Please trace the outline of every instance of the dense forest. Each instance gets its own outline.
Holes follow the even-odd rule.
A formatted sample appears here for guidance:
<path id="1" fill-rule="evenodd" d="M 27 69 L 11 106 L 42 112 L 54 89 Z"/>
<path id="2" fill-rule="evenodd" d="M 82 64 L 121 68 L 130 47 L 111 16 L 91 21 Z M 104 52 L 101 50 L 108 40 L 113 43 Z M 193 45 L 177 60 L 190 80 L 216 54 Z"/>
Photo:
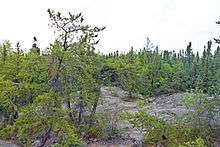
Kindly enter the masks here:
<path id="1" fill-rule="evenodd" d="M 120 114 L 121 118 L 129 120 L 135 126 L 144 126 L 148 133 L 144 133 L 145 142 L 155 144 L 161 144 L 167 146 L 214 146 L 214 131 L 209 121 L 219 115 L 220 97 L 220 46 L 214 49 L 213 44 L 220 44 L 220 40 L 216 38 L 205 43 L 203 54 L 193 52 L 191 41 L 184 50 L 175 51 L 161 50 L 148 39 L 147 40 L 144 48 L 140 49 L 131 48 L 127 53 L 121 53 L 117 51 L 108 54 L 104 54 L 96 51 L 95 47 L 98 43 L 100 39 L 98 35 L 105 30 L 105 27 L 90 26 L 85 23 L 84 18 L 81 13 L 75 15 L 70 13 L 63 15 L 59 12 L 48 9 L 50 26 L 55 32 L 58 39 L 46 49 L 42 49 L 38 47 L 37 37 L 33 37 L 33 46 L 25 53 L 18 42 L 14 48 L 9 41 L 3 42 L 0 46 L 0 114 L 1 118 L 0 125 L 0 139 L 9 141 L 20 146 L 49 146 L 48 143 L 53 137 L 55 141 L 49 144 L 56 146 L 84 146 L 86 140 L 92 137 L 99 138 L 103 138 L 103 133 L 109 124 L 105 122 L 106 116 L 96 110 L 102 99 L 100 87 L 118 87 L 130 93 L 126 99 L 138 99 L 133 94 L 140 94 L 144 97 L 140 101 L 148 101 L 149 97 L 181 93 L 185 96 L 188 103 L 194 110 L 193 117 L 197 117 L 199 124 L 193 126 L 190 118 L 179 121 L 176 118 L 174 125 L 170 122 L 166 122 L 148 114 L 143 110 L 135 114 L 124 113 Z M 114 133 L 121 133 L 113 130 L 107 138 L 114 138 Z M 208 110 L 205 118 L 200 115 L 206 110 Z M 164 129 L 168 130 L 168 134 L 164 134 Z M 220 22 L 216 22 L 218 26 Z"/>

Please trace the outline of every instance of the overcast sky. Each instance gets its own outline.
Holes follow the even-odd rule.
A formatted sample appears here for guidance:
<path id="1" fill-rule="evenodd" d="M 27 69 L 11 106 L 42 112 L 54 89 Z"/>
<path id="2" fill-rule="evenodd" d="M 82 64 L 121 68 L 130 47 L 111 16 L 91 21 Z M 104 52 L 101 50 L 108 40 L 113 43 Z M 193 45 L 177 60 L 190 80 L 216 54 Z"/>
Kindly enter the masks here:
<path id="1" fill-rule="evenodd" d="M 97 48 L 103 52 L 108 52 L 116 50 L 127 51 L 132 45 L 136 49 L 142 48 L 148 36 L 155 45 L 159 45 L 160 50 L 166 49 L 173 50 L 185 49 L 188 42 L 192 41 L 194 51 L 202 51 L 206 42 L 214 37 L 220 36 L 220 27 L 215 24 L 216 20 L 220 20 L 220 0 L 1 0 L 0 7 L 0 40 L 9 40 L 13 43 L 20 40 L 22 48 L 30 48 L 33 41 L 33 36 L 37 36 L 40 47 L 45 48 L 53 39 L 53 31 L 48 26 L 48 16 L 46 10 L 49 8 L 64 12 L 66 11 L 70 11 L 74 13 L 82 12 L 85 17 L 90 24 L 102 26 L 106 26 L 107 28 L 100 37 L 101 41 Z"/>

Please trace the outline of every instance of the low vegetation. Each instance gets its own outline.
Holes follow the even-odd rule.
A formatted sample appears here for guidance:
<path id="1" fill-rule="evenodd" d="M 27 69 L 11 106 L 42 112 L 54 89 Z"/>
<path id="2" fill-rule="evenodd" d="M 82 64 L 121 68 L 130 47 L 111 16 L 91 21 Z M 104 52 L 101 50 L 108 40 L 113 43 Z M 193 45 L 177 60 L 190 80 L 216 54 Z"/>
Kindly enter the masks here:
<path id="1" fill-rule="evenodd" d="M 167 146 L 212 146 L 214 141 L 213 140 L 213 127 L 211 121 L 215 121 L 214 116 L 219 116 L 219 112 L 215 111 L 215 105 L 217 106 L 216 102 L 220 103 L 220 97 L 216 97 L 210 100 L 206 98 L 209 96 L 199 93 L 187 93 L 183 99 L 187 107 L 190 107 L 190 111 L 183 114 L 179 116 L 170 114 L 170 118 L 173 118 L 168 121 L 163 117 L 159 118 L 155 116 L 150 115 L 142 108 L 137 114 L 129 113 L 125 113 L 121 114 L 121 117 L 128 120 L 135 127 L 139 128 L 143 134 L 145 139 L 146 144 L 152 144 L 156 145 L 161 144 Z"/>
<path id="2" fill-rule="evenodd" d="M 34 36 L 33 46 L 25 53 L 19 43 L 13 48 L 8 40 L 4 42 L 0 45 L 0 114 L 1 118 L 0 127 L 0 139 L 10 141 L 21 146 L 47 146 L 52 144 L 56 146 L 83 146 L 84 142 L 90 138 L 109 139 L 116 137 L 120 134 L 120 130 L 113 124 L 108 124 L 108 117 L 97 111 L 97 107 L 102 100 L 100 89 L 103 86 L 116 86 L 121 88 L 129 93 L 125 99 L 131 101 L 138 98 L 134 94 L 142 94 L 143 98 L 147 97 L 181 92 L 186 93 L 184 101 L 187 107 L 192 110 L 192 113 L 181 116 L 181 118 L 175 118 L 170 122 L 166 122 L 162 119 L 154 117 L 143 111 L 136 114 L 123 113 L 123 118 L 128 119 L 130 123 L 139 128 L 145 136 L 146 142 L 154 144 L 161 144 L 169 146 L 213 146 L 213 128 L 209 125 L 215 117 L 219 115 L 220 91 L 220 45 L 216 49 L 212 49 L 213 41 L 209 40 L 202 55 L 196 54 L 192 51 L 192 43 L 189 43 L 186 49 L 178 52 L 165 50 L 161 51 L 156 47 L 147 39 L 146 46 L 138 51 L 132 48 L 128 53 L 120 53 L 117 51 L 108 55 L 95 52 L 95 46 L 99 41 L 98 36 L 106 27 L 94 27 L 86 24 L 81 13 L 76 15 L 69 13 L 66 16 L 61 13 L 48 9 L 50 24 L 57 36 L 56 40 L 47 49 L 43 50 L 38 47 L 37 38 Z M 216 43 L 219 43 L 219 39 L 215 39 Z M 118 93 L 114 93 L 116 97 Z"/>

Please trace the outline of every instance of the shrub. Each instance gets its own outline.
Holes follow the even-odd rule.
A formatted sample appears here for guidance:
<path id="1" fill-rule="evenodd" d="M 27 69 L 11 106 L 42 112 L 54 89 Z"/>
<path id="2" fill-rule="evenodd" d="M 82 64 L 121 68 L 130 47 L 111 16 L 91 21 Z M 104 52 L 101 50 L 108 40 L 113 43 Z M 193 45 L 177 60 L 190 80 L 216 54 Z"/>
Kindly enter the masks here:
<path id="1" fill-rule="evenodd" d="M 107 125 L 107 121 L 105 115 L 101 113 L 96 113 L 95 116 L 95 121 L 93 125 L 88 130 L 88 136 L 92 138 L 100 138 L 100 139 L 105 137 L 105 129 Z"/>

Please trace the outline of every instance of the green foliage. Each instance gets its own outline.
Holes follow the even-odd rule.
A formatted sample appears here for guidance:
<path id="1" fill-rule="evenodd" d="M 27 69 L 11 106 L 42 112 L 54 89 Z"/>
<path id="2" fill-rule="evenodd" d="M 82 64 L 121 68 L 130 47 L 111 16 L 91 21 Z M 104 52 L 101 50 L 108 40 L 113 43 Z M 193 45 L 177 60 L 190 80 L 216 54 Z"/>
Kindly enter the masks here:
<path id="1" fill-rule="evenodd" d="M 145 138 L 145 143 L 148 144 L 162 144 L 168 146 L 186 146 L 199 145 L 204 146 L 204 142 L 203 137 L 206 141 L 210 138 L 205 138 L 205 136 L 200 136 L 201 134 L 200 133 L 202 132 L 197 132 L 197 129 L 192 127 L 187 124 L 180 122 L 182 121 L 166 122 L 163 120 L 150 115 L 143 111 L 140 111 L 140 112 L 136 114 L 132 114 L 128 113 L 122 114 L 122 118 L 128 119 L 130 123 L 134 126 L 140 129 L 143 134 L 144 134 Z M 204 133 L 207 133 L 204 135 L 210 136 L 210 134 L 208 134 L 205 130 L 207 129 L 203 129 Z"/>
<path id="2" fill-rule="evenodd" d="M 116 56 L 107 56 L 105 63 L 106 65 L 115 69 L 118 74 L 118 85 L 125 90 L 132 92 L 140 93 L 146 95 L 155 95 L 166 94 L 185 91 L 193 89 L 199 89 L 206 93 L 210 95 L 219 94 L 219 68 L 220 70 L 219 61 L 219 49 L 215 51 L 213 55 L 211 51 L 212 45 L 210 40 L 207 45 L 207 49 L 204 50 L 203 56 L 195 55 L 192 50 L 192 44 L 190 43 L 187 47 L 186 51 L 182 50 L 177 55 L 174 50 L 171 52 L 166 50 L 159 53 L 157 46 L 154 50 L 146 50 L 145 48 L 138 51 L 133 50 L 127 53 L 119 54 Z"/>
<path id="3" fill-rule="evenodd" d="M 199 147 L 206 147 L 204 140 L 201 138 L 197 138 L 196 140 L 191 142 L 187 142 L 183 144 L 178 146 L 179 147 L 196 147 L 194 146 Z"/>
<path id="4" fill-rule="evenodd" d="M 105 133 L 106 129 L 105 131 L 107 125 L 107 121 L 105 116 L 103 115 L 105 114 L 100 113 L 96 113 L 95 116 L 95 121 L 93 125 L 94 126 L 92 126 L 88 129 L 88 133 L 89 137 L 102 139 L 103 138 L 104 138 L 106 134 L 105 135 L 106 131 Z"/>
<path id="5" fill-rule="evenodd" d="M 31 146 L 38 140 L 40 146 L 45 146 L 51 139 L 55 141 L 56 145 L 67 146 L 81 146 L 83 142 L 81 138 L 84 137 L 83 132 L 79 132 L 81 126 L 88 129 L 83 131 L 87 132 L 89 127 L 93 127 L 94 121 L 97 122 L 95 116 L 97 104 L 100 96 L 100 82 L 97 77 L 99 71 L 100 61 L 100 55 L 94 53 L 94 45 L 98 43 L 95 38 L 97 38 L 99 32 L 105 28 L 93 27 L 84 23 L 81 14 L 75 15 L 70 13 L 67 17 L 53 11 L 48 10 L 52 26 L 55 26 L 55 30 L 59 35 L 54 44 L 46 51 L 41 55 L 36 43 L 36 37 L 34 37 L 34 44 L 28 53 L 23 53 L 18 42 L 16 46 L 16 52 L 12 51 L 9 42 L 5 42 L 0 48 L 0 102 L 1 116 L 3 120 L 0 125 L 0 139 L 16 140 L 22 146 Z M 86 121 L 85 110 L 89 116 L 90 121 Z"/>
<path id="6" fill-rule="evenodd" d="M 66 16 L 52 10 L 48 9 L 50 24 L 57 36 L 56 41 L 47 48 L 47 50 L 41 52 L 38 46 L 36 37 L 34 37 L 34 42 L 32 48 L 27 52 L 23 52 L 18 41 L 14 49 L 8 40 L 0 44 L 0 116 L 2 119 L 0 123 L 0 139 L 5 139 L 18 141 L 21 146 L 31 146 L 39 139 L 41 147 L 47 145 L 49 139 L 54 139 L 55 146 L 82 146 L 82 138 L 86 136 L 101 138 L 106 135 L 112 137 L 118 137 L 120 134 L 115 122 L 108 124 L 105 116 L 96 113 L 97 107 L 101 98 L 100 93 L 101 86 L 117 86 L 129 92 L 129 101 L 137 100 L 133 97 L 134 93 L 139 93 L 147 96 L 165 94 L 195 90 L 208 94 L 206 95 L 196 92 L 192 94 L 186 93 L 184 101 L 187 107 L 193 110 L 191 115 L 183 116 L 183 122 L 176 124 L 172 122 L 168 123 L 142 112 L 135 114 L 126 114 L 126 117 L 133 125 L 141 128 L 143 132 L 147 130 L 145 134 L 146 140 L 153 143 L 160 143 L 168 145 L 203 146 L 210 140 L 210 130 L 208 124 L 211 118 L 219 113 L 218 108 L 219 102 L 220 80 L 220 46 L 212 53 L 212 41 L 208 41 L 207 46 L 203 52 L 203 56 L 195 55 L 192 50 L 192 45 L 191 41 L 185 50 L 181 50 L 178 54 L 173 51 L 161 51 L 150 42 L 149 37 L 145 47 L 138 52 L 132 47 L 128 53 L 121 54 L 117 51 L 108 56 L 95 52 L 95 46 L 99 41 L 97 38 L 99 34 L 105 27 L 90 26 L 86 24 L 81 13 L 75 15 L 70 13 Z M 113 121 L 117 121 L 118 114 L 110 114 Z M 111 72 L 102 72 L 105 67 L 111 69 Z M 214 95 L 213 99 L 207 99 L 208 95 Z M 207 113 L 208 117 L 203 117 L 203 113 Z M 215 41 L 219 44 L 219 38 Z M 110 126 L 109 130 L 104 127 Z"/>
<path id="7" fill-rule="evenodd" d="M 120 137 L 120 131 L 118 127 L 115 123 L 111 123 L 113 124 L 109 124 L 109 125 L 106 132 L 107 138 L 108 139 L 112 140 L 110 139 L 116 139 L 114 138 Z"/>
<path id="8" fill-rule="evenodd" d="M 198 91 L 194 91 L 196 92 L 186 93 L 183 96 L 183 102 L 189 111 L 184 114 L 180 116 L 172 115 L 172 119 L 166 122 L 162 119 L 154 117 L 155 116 L 150 115 L 143 110 L 136 114 L 126 113 L 122 114 L 122 118 L 127 119 L 134 126 L 140 129 L 143 134 L 144 134 L 146 143 L 149 144 L 161 144 L 169 146 L 202 146 L 200 147 L 207 146 L 213 146 L 213 131 L 215 131 L 211 126 L 210 122 L 211 122 L 220 116 L 219 113 L 219 96 L 213 97 L 211 98 L 207 95 L 202 93 Z"/>
<path id="9" fill-rule="evenodd" d="M 12 139 L 14 136 L 21 144 L 25 144 L 27 145 L 30 143 L 35 143 L 33 142 L 42 136 L 44 136 L 48 132 L 53 135 L 60 139 L 59 143 L 68 145 L 70 143 L 76 143 L 81 144 L 82 142 L 76 133 L 76 131 L 72 124 L 66 120 L 65 116 L 66 112 L 62 110 L 61 106 L 57 106 L 57 103 L 61 104 L 61 98 L 58 96 L 53 92 L 49 92 L 42 95 L 38 96 L 34 102 L 21 110 L 21 115 L 16 121 L 13 125 L 10 125 L 3 129 L 2 129 L 1 133 L 4 139 L 5 138 Z"/>
<path id="10" fill-rule="evenodd" d="M 212 128 L 214 127 L 216 127 L 211 124 L 217 120 L 215 119 L 220 117 L 219 108 L 220 100 L 219 96 L 211 97 L 210 97 L 207 95 L 197 91 L 193 93 L 186 93 L 184 94 L 184 98 L 183 100 L 185 104 L 191 112 L 186 114 L 182 116 L 182 120 L 184 120 L 184 123 L 189 125 L 193 127 L 195 129 L 194 134 L 200 134 L 200 135 L 204 140 L 207 143 L 209 143 L 212 139 L 214 135 L 215 131 L 216 128 Z"/>

